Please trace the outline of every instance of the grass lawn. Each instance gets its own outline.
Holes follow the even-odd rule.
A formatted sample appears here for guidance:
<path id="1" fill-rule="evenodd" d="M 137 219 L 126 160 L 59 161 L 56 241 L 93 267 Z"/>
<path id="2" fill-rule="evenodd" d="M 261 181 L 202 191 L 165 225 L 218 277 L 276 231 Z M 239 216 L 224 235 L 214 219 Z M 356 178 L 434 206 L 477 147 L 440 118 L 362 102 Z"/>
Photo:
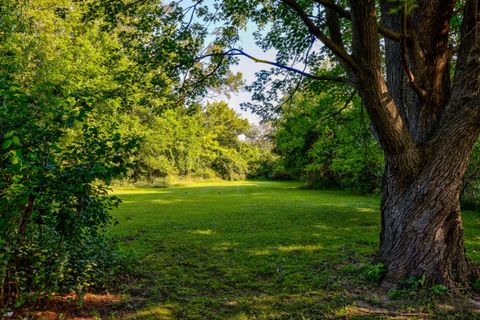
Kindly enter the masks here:
<path id="1" fill-rule="evenodd" d="M 347 192 L 303 190 L 298 183 L 244 181 L 205 183 L 169 188 L 116 188 L 114 193 L 124 201 L 113 213 L 119 222 L 111 231 L 123 250 L 132 252 L 141 262 L 135 268 L 138 275 L 123 286 L 126 298 L 118 304 L 117 314 L 111 314 L 111 318 L 144 319 L 389 319 L 473 319 L 477 315 L 448 295 L 434 297 L 428 293 L 414 299 L 390 300 L 371 278 L 375 276 L 375 268 L 372 262 L 378 247 L 380 222 L 378 209 L 379 197 L 353 195 Z M 474 260 L 480 261 L 480 214 L 465 212 L 467 249 Z"/>

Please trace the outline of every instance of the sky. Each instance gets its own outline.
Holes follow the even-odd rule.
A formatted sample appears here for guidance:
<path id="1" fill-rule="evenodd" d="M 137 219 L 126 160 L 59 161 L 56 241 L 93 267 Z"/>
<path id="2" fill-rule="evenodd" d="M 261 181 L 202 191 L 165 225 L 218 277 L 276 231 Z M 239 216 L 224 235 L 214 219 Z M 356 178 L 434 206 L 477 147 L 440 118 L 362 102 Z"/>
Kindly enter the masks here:
<path id="1" fill-rule="evenodd" d="M 240 40 L 237 48 L 242 48 L 247 53 L 252 55 L 257 58 L 273 61 L 276 61 L 276 55 L 274 50 L 270 50 L 265 52 L 255 44 L 253 34 L 256 30 L 256 24 L 249 22 L 246 29 L 240 33 Z M 260 118 L 248 111 L 241 110 L 240 105 L 242 103 L 251 101 L 251 94 L 242 88 L 238 93 L 231 93 L 230 97 L 217 95 L 213 95 L 206 100 L 210 102 L 222 100 L 228 102 L 229 106 L 236 111 L 243 117 L 248 119 L 250 123 L 258 124 L 260 122 Z M 250 84 L 255 80 L 255 73 L 262 70 L 269 69 L 270 67 L 264 64 L 255 62 L 246 57 L 240 56 L 238 65 L 230 66 L 233 73 L 241 72 L 246 86 Z M 187 0 L 179 3 L 184 7 L 188 7 L 193 4 L 193 0 Z M 214 0 L 206 0 L 202 3 L 213 8 L 213 4 Z M 211 25 L 212 31 L 217 25 Z"/>
<path id="2" fill-rule="evenodd" d="M 275 61 L 276 56 L 275 51 L 271 50 L 265 52 L 255 44 L 253 34 L 256 30 L 256 26 L 252 23 L 248 23 L 246 30 L 240 33 L 240 41 L 238 44 L 238 48 L 244 49 L 246 53 L 250 54 L 256 58 Z M 232 93 L 230 97 L 222 96 L 216 96 L 208 101 L 219 100 L 227 101 L 230 107 L 235 110 L 244 117 L 248 119 L 250 123 L 258 124 L 260 122 L 260 118 L 248 111 L 240 110 L 240 104 L 242 103 L 251 101 L 251 93 L 242 88 L 238 93 Z M 269 66 L 261 63 L 257 63 L 247 57 L 239 56 L 239 63 L 230 67 L 233 73 L 241 72 L 246 86 L 256 80 L 255 73 L 262 70 L 270 68 Z"/>

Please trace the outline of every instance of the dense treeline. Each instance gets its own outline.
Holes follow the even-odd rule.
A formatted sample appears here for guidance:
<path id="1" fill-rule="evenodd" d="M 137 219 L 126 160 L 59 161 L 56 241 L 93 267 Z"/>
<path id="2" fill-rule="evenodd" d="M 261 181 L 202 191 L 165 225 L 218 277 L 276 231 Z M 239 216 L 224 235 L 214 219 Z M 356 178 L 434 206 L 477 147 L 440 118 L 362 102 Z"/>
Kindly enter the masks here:
<path id="1" fill-rule="evenodd" d="M 297 92 L 289 104 L 285 104 L 278 114 L 278 118 L 275 122 L 273 138 L 275 152 L 278 156 L 274 162 L 270 174 L 271 178 L 286 178 L 303 180 L 309 188 L 333 188 L 349 190 L 362 193 L 380 193 L 381 183 L 384 166 L 383 154 L 373 133 L 358 96 L 346 94 L 333 85 L 323 93 L 319 94 L 312 94 L 308 87 Z M 480 209 L 480 143 L 477 143 L 473 151 L 468 169 L 463 181 L 462 200 L 463 207 L 469 209 Z"/>
<path id="2" fill-rule="evenodd" d="M 141 181 L 154 182 L 169 177 L 218 178 L 229 180 L 261 175 L 259 163 L 270 157 L 269 150 L 263 149 L 255 144 L 255 138 L 250 134 L 254 128 L 246 120 L 241 118 L 223 102 L 214 102 L 192 110 L 168 110 L 157 116 L 151 116 L 147 121 L 143 121 L 138 117 L 128 117 L 129 132 L 134 136 L 142 138 L 139 151 L 134 157 L 134 165 L 125 177 L 131 182 Z"/>
<path id="3" fill-rule="evenodd" d="M 138 139 L 123 135 L 118 121 L 119 107 L 115 93 L 123 85 L 116 77 L 116 73 L 125 68 L 123 59 L 117 55 L 121 47 L 114 37 L 101 30 L 97 22 L 83 22 L 84 7 L 65 1 L 1 1 L 0 29 L 0 140 L 1 144 L 0 175 L 0 304 L 22 304 L 28 301 L 36 301 L 53 292 L 82 292 L 91 285 L 108 280 L 117 257 L 110 249 L 104 231 L 112 220 L 107 210 L 119 202 L 116 198 L 108 196 L 107 186 L 111 179 L 126 173 L 133 153 L 138 149 Z"/>

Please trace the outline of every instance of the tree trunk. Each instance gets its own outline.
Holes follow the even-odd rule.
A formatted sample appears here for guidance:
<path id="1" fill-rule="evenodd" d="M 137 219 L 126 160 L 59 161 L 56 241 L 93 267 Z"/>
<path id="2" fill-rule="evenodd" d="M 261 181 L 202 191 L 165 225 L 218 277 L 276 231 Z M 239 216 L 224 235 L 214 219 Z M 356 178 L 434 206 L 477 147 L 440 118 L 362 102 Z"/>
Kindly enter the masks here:
<path id="1" fill-rule="evenodd" d="M 380 254 L 387 270 L 384 284 L 388 287 L 407 277 L 425 277 L 428 285 L 443 284 L 450 288 L 457 288 L 459 283 L 467 283 L 478 276 L 476 269 L 470 264 L 466 256 L 463 241 L 463 230 L 459 200 L 463 177 L 474 142 L 477 136 L 476 132 L 466 132 L 453 141 L 442 141 L 442 145 L 426 146 L 420 152 L 422 160 L 417 164 L 412 163 L 410 168 L 397 156 L 385 155 L 386 165 L 381 206 L 382 216 L 382 224 Z"/>
<path id="2" fill-rule="evenodd" d="M 320 0 L 314 1 L 327 9 L 325 15 L 329 38 L 304 9 L 298 0 L 281 0 L 296 13 L 310 33 L 322 42 L 337 58 L 360 95 L 376 136 L 385 154 L 385 169 L 382 204 L 381 256 L 387 269 L 386 282 L 395 283 L 410 276 L 425 277 L 428 284 L 442 284 L 455 289 L 457 283 L 465 283 L 477 276 L 477 271 L 470 264 L 465 254 L 459 200 L 462 179 L 480 127 L 480 0 L 464 0 L 461 30 L 450 30 L 458 0 L 417 0 L 414 7 L 409 1 L 393 0 L 349 0 L 348 10 L 332 1 Z M 350 43 L 343 38 L 340 18 L 351 19 Z M 382 25 L 378 24 L 378 4 L 380 4 Z M 380 42 L 378 33 L 384 35 L 384 46 Z"/>

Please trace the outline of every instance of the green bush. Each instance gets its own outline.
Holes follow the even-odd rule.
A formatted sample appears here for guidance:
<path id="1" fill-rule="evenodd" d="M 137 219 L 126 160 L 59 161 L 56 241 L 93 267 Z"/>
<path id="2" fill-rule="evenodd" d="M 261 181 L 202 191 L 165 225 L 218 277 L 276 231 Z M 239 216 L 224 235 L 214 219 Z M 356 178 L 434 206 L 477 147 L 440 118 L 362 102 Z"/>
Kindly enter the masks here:
<path id="1" fill-rule="evenodd" d="M 115 121 L 116 105 L 113 98 L 105 93 L 116 83 L 108 71 L 116 67 L 109 57 L 116 46 L 95 25 L 83 24 L 80 4 L 60 12 L 52 0 L 44 0 L 25 7 L 21 1 L 11 5 L 0 4 L 0 11 L 9 17 L 0 21 L 0 155 L 0 305 L 19 305 L 40 300 L 53 293 L 83 293 L 87 289 L 107 280 L 114 254 L 104 231 L 113 222 L 108 211 L 120 201 L 108 195 L 108 185 L 112 179 L 125 174 L 137 144 L 136 140 L 124 137 Z"/>
<path id="2" fill-rule="evenodd" d="M 221 150 L 221 153 L 216 157 L 212 163 L 212 168 L 222 179 L 229 180 L 237 180 L 244 179 L 246 176 L 248 168 L 247 162 L 245 161 L 239 153 L 231 150 Z"/>
<path id="3" fill-rule="evenodd" d="M 368 280 L 376 282 L 380 281 L 384 275 L 386 271 L 386 270 L 385 266 L 381 263 L 373 265 L 372 265 L 367 268 L 365 275 Z"/>

